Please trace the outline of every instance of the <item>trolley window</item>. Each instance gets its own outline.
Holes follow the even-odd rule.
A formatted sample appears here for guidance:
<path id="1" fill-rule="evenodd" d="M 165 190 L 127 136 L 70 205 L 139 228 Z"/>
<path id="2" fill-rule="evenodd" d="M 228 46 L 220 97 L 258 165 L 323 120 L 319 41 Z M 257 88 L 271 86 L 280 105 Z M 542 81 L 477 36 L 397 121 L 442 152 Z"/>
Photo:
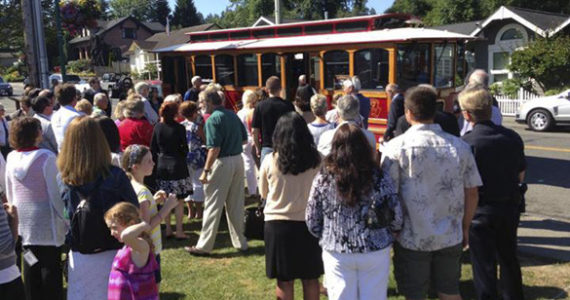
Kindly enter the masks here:
<path id="1" fill-rule="evenodd" d="M 281 77 L 281 70 L 280 57 L 276 54 L 272 53 L 262 54 L 262 82 L 264 85 L 266 81 L 269 77 L 274 76 Z"/>
<path id="2" fill-rule="evenodd" d="M 388 50 L 377 48 L 375 49 L 365 49 L 355 52 L 354 57 L 354 74 L 359 77 L 362 85 L 362 89 L 377 89 L 384 90 L 388 82 L 389 68 L 389 55 Z"/>
<path id="3" fill-rule="evenodd" d="M 244 32 L 239 31 L 237 32 L 232 32 L 230 35 L 232 39 L 247 39 L 251 37 L 249 31 L 242 31 Z"/>
<path id="4" fill-rule="evenodd" d="M 258 86 L 258 60 L 256 54 L 244 54 L 238 56 L 237 58 L 238 84 L 240 86 Z"/>
<path id="5" fill-rule="evenodd" d="M 435 55 L 435 59 L 434 72 L 435 73 L 434 84 L 435 87 L 452 87 L 454 80 L 454 71 L 453 67 L 454 61 L 454 45 L 447 43 L 445 44 L 436 44 L 434 48 Z"/>
<path id="6" fill-rule="evenodd" d="M 368 21 L 360 21 L 356 22 L 345 22 L 336 24 L 335 28 L 337 32 L 343 32 L 360 31 L 364 31 L 368 29 Z"/>
<path id="7" fill-rule="evenodd" d="M 200 76 L 204 82 L 211 82 L 212 78 L 213 78 L 212 74 L 212 70 L 211 57 L 208 55 L 201 55 L 195 57 L 195 67 L 196 75 Z"/>
<path id="8" fill-rule="evenodd" d="M 318 25 L 311 25 L 305 26 L 305 33 L 308 34 L 315 34 L 332 33 L 333 31 L 333 24 L 320 24 Z"/>
<path id="9" fill-rule="evenodd" d="M 456 75 L 455 80 L 456 86 L 460 86 L 464 84 L 464 79 L 466 74 L 465 70 L 466 70 L 465 66 L 466 62 L 465 55 L 466 48 L 465 50 L 465 45 L 462 41 L 457 43 L 456 52 L 457 50 L 456 55 L 457 56 L 456 63 Z"/>
<path id="10" fill-rule="evenodd" d="M 397 82 L 404 90 L 410 87 L 425 83 L 430 83 L 431 65 L 431 51 L 430 44 L 424 43 L 420 44 L 416 43 L 410 44 L 402 44 L 398 45 L 397 60 Z"/>
<path id="11" fill-rule="evenodd" d="M 275 32 L 274 29 L 264 29 L 260 30 L 257 30 L 253 31 L 253 36 L 256 38 L 264 38 L 273 37 L 275 36 Z"/>
<path id="12" fill-rule="evenodd" d="M 302 34 L 302 27 L 286 27 L 284 28 L 278 28 L 277 31 L 278 36 L 298 36 Z"/>
<path id="13" fill-rule="evenodd" d="M 348 52 L 340 50 L 328 51 L 330 52 L 325 53 L 324 58 L 325 87 L 325 88 L 342 89 L 342 80 L 349 78 L 349 56 Z"/>
<path id="14" fill-rule="evenodd" d="M 234 63 L 233 56 L 229 55 L 215 55 L 215 62 L 216 80 L 218 84 L 225 85 L 234 85 Z"/>

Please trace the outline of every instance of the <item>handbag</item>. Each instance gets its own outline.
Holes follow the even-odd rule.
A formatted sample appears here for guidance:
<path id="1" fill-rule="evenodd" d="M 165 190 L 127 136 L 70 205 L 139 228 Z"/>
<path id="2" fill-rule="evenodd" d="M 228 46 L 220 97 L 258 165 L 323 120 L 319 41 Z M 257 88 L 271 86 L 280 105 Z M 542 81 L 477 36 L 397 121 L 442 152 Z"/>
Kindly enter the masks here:
<path id="1" fill-rule="evenodd" d="M 249 240 L 253 240 L 255 239 L 260 240 L 264 240 L 264 215 L 263 211 L 265 204 L 265 200 L 260 201 L 257 207 L 250 207 L 246 208 L 245 213 L 245 228 L 244 233 L 245 237 Z"/>
<path id="2" fill-rule="evenodd" d="M 379 205 L 377 205 L 376 201 L 372 200 L 368 213 L 366 223 L 369 228 L 374 229 L 380 229 L 384 228 L 389 227 L 391 223 L 394 219 L 394 211 L 389 207 L 388 203 L 388 199 L 383 199 Z"/>

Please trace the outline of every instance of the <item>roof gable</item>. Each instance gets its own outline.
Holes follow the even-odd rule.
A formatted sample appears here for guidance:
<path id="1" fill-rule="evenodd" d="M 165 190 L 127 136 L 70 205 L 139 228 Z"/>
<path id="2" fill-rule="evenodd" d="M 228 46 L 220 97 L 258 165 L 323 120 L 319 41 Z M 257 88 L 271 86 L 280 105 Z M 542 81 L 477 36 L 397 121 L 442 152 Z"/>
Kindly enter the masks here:
<path id="1" fill-rule="evenodd" d="M 569 24 L 570 24 L 570 16 L 566 15 L 547 12 L 503 6 L 501 6 L 498 10 L 486 19 L 484 21 L 481 26 L 474 29 L 470 34 L 472 36 L 479 34 L 483 28 L 484 28 L 492 22 L 497 20 L 512 19 L 543 37 L 555 34 Z"/>
<path id="2" fill-rule="evenodd" d="M 264 16 L 260 16 L 258 19 L 251 27 L 267 26 L 276 25 L 275 17 Z M 304 20 L 288 19 L 281 18 L 281 24 L 284 24 L 301 22 Z"/>

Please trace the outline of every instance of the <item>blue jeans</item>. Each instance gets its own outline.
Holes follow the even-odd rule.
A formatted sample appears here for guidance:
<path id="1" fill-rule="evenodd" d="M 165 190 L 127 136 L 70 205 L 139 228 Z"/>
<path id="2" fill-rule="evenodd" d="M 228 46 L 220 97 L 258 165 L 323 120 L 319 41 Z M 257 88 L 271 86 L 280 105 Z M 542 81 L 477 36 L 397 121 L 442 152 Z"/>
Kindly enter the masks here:
<path id="1" fill-rule="evenodd" d="M 262 147 L 261 152 L 260 161 L 260 165 L 262 164 L 264 159 L 266 155 L 271 154 L 273 151 L 274 150 L 270 147 Z"/>

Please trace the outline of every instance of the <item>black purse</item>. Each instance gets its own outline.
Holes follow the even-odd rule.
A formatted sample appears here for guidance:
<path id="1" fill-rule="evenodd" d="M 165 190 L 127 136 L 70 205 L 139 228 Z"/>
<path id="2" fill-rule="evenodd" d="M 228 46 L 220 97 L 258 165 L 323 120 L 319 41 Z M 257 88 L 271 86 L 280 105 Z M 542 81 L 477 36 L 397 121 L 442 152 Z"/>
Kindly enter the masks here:
<path id="1" fill-rule="evenodd" d="M 388 199 L 383 198 L 380 205 L 377 205 L 375 200 L 371 198 L 371 203 L 369 208 L 366 223 L 369 229 L 380 229 L 384 228 L 389 227 L 391 223 L 394 219 L 394 211 L 390 208 L 388 203 Z"/>
<path id="2" fill-rule="evenodd" d="M 245 237 L 249 240 L 253 240 L 255 239 L 260 240 L 264 240 L 264 215 L 263 211 L 265 204 L 265 200 L 260 201 L 257 207 L 252 207 L 246 208 L 245 213 L 244 219 L 245 227 L 244 233 Z"/>

